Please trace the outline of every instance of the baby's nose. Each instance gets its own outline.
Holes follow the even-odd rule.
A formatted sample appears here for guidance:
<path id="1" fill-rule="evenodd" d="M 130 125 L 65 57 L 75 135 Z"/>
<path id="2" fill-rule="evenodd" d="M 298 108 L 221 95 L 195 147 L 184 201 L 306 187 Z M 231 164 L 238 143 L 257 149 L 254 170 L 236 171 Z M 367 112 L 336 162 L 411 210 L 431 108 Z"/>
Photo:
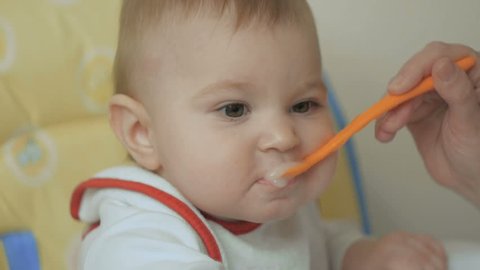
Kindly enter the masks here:
<path id="1" fill-rule="evenodd" d="M 262 134 L 259 140 L 259 148 L 263 151 L 274 150 L 282 152 L 288 151 L 296 146 L 300 143 L 300 139 L 297 135 L 294 125 L 290 119 L 274 119 L 276 120 L 270 121 L 262 127 Z"/>

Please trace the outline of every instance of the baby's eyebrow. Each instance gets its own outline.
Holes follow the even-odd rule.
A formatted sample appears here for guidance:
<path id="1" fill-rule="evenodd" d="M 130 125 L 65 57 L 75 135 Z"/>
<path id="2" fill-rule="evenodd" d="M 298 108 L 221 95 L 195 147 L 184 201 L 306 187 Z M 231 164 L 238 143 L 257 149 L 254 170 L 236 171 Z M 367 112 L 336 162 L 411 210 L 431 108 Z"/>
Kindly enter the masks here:
<path id="1" fill-rule="evenodd" d="M 255 86 L 252 82 L 244 81 L 231 80 L 227 79 L 212 83 L 201 89 L 194 95 L 194 99 L 202 99 L 217 95 L 222 93 L 241 92 L 247 92 L 255 90 Z M 322 96 L 326 96 L 326 90 L 322 80 L 320 79 L 315 79 L 313 80 L 309 80 L 302 83 L 297 86 L 295 91 L 298 93 L 316 92 L 321 94 Z"/>
<path id="2" fill-rule="evenodd" d="M 253 84 L 248 82 L 237 81 L 231 80 L 223 80 L 208 85 L 200 90 L 195 96 L 195 98 L 201 98 L 199 97 L 210 96 L 208 95 L 219 93 L 219 91 L 226 91 L 231 90 L 242 91 L 254 88 Z"/>
<path id="3" fill-rule="evenodd" d="M 316 80 L 307 81 L 302 84 L 300 84 L 299 90 L 310 90 L 314 89 L 315 90 L 326 90 L 323 81 L 320 79 L 314 79 Z"/>
<path id="4" fill-rule="evenodd" d="M 327 94 L 327 90 L 324 83 L 322 79 L 317 79 L 315 80 L 307 81 L 299 85 L 298 89 L 296 90 L 300 93 L 315 93 L 320 94 L 320 95 L 322 99 L 326 99 Z"/>

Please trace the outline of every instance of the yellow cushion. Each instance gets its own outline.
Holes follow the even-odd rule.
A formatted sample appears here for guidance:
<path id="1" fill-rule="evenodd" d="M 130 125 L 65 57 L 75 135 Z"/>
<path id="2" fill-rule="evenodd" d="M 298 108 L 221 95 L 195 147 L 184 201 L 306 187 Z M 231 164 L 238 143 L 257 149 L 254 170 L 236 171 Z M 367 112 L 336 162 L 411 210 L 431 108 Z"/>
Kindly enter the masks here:
<path id="1" fill-rule="evenodd" d="M 100 169 L 120 163 L 127 157 L 109 129 L 105 116 L 106 101 L 112 92 L 111 72 L 116 42 L 118 14 L 121 0 L 52 0 L 36 1 L 1 0 L 0 5 L 0 142 L 1 149 L 0 162 L 0 233 L 21 230 L 31 230 L 37 239 L 43 269 L 72 269 L 74 251 L 79 241 L 82 227 L 71 219 L 69 212 L 69 199 L 74 186 Z"/>
<path id="2" fill-rule="evenodd" d="M 339 153 L 338 166 L 333 181 L 319 200 L 319 206 L 323 217 L 329 219 L 338 219 L 354 221 L 360 225 L 360 218 L 359 207 L 357 203 L 357 194 L 353 184 L 353 179 L 345 151 L 346 150 L 342 148 Z"/>
<path id="3" fill-rule="evenodd" d="M 77 0 L 60 0 L 30 1 L 4 0 L 0 3 L 0 68 L 1 80 L 0 109 L 2 113 L 8 113 L 9 117 L 2 119 L 2 139 L 14 132 L 21 122 L 41 126 L 50 125 L 98 114 L 103 112 L 105 102 L 112 90 L 110 72 L 114 57 L 117 22 L 120 1 L 106 0 L 99 1 Z"/>
<path id="4" fill-rule="evenodd" d="M 8 263 L 8 259 L 6 255 L 5 250 L 2 243 L 0 241 L 0 269 L 4 269 L 8 270 L 9 268 Z"/>
<path id="5" fill-rule="evenodd" d="M 3 154 L 0 160 L 0 192 L 1 196 L 0 209 L 0 232 L 6 232 L 19 229 L 32 231 L 37 238 L 43 269 L 66 269 L 66 264 L 72 261 L 71 255 L 75 246 L 79 241 L 82 227 L 79 223 L 73 221 L 69 215 L 69 206 L 70 194 L 76 185 L 99 170 L 122 162 L 127 157 L 112 135 L 104 117 L 98 117 L 54 126 L 43 129 L 30 129 L 18 134 L 7 141 L 3 146 Z"/>

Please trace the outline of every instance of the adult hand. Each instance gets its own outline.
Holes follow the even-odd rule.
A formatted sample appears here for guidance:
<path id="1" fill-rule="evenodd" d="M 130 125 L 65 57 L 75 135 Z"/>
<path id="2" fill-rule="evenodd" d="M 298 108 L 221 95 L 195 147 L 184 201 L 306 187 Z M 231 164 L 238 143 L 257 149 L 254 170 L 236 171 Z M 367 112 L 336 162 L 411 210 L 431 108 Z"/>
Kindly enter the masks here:
<path id="1" fill-rule="evenodd" d="M 391 111 L 377 120 L 375 134 L 377 139 L 383 142 L 391 141 L 398 130 L 407 125 L 414 139 L 428 171 L 438 183 L 459 193 L 480 208 L 480 58 L 479 53 L 464 45 L 432 42 L 408 60 L 389 84 L 389 92 L 393 94 L 406 92 L 420 82 L 426 76 L 432 74 L 436 90 L 408 102 Z M 468 72 L 461 71 L 453 62 L 468 55 L 474 55 L 477 60 L 476 65 Z"/>
<path id="2" fill-rule="evenodd" d="M 352 269 L 359 270 L 399 270 L 403 269 L 416 270 L 426 269 L 439 270 L 446 270 L 448 266 L 446 251 L 442 243 L 429 236 L 404 232 L 395 232 L 386 235 L 378 239 L 361 239 L 351 245 L 347 250 L 343 261 L 342 270 L 348 270 Z"/>

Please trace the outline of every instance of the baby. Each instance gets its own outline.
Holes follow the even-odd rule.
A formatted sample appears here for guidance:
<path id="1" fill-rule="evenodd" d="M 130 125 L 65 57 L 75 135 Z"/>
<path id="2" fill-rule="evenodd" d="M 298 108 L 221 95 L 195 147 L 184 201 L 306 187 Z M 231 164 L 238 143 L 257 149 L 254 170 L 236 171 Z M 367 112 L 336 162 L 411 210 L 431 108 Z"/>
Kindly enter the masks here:
<path id="1" fill-rule="evenodd" d="M 429 237 L 400 232 L 377 239 L 365 239 L 358 232 L 322 223 L 314 202 L 330 183 L 336 165 L 336 155 L 331 156 L 307 172 L 295 178 L 284 187 L 277 187 L 265 179 L 269 171 L 279 165 L 300 160 L 332 136 L 334 129 L 327 101 L 327 92 L 322 81 L 321 58 L 313 16 L 305 0 L 219 0 L 199 1 L 177 0 L 126 0 L 123 5 L 115 70 L 116 92 L 110 102 L 110 119 L 112 128 L 136 164 L 108 169 L 76 188 L 72 198 L 72 215 L 90 225 L 82 244 L 79 260 L 79 269 L 306 269 L 446 269 L 446 256 L 442 246 Z"/>

